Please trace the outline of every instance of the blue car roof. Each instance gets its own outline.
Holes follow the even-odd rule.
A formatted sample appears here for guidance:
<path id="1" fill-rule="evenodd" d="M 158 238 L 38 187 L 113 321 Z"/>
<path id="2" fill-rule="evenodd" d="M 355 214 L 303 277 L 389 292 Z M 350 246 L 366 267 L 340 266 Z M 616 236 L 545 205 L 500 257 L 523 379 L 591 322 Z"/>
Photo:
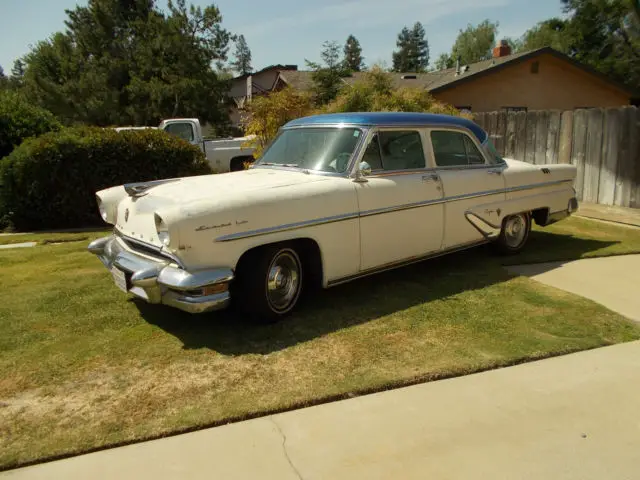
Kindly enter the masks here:
<path id="1" fill-rule="evenodd" d="M 364 112 L 360 113 L 342 113 L 317 115 L 305 117 L 293 120 L 287 123 L 284 128 L 291 127 L 320 125 L 325 124 L 347 124 L 363 126 L 395 126 L 393 125 L 404 126 L 440 125 L 447 126 L 460 126 L 469 129 L 478 139 L 482 143 L 487 138 L 487 134 L 480 126 L 473 122 L 464 118 L 454 116 L 446 115 L 423 113 L 397 112 Z"/>

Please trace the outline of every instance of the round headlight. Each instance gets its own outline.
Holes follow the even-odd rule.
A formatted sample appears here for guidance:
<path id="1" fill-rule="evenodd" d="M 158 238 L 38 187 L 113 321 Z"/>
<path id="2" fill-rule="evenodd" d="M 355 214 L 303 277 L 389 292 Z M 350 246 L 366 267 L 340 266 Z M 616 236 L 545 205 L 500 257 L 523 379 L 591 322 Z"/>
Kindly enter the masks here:
<path id="1" fill-rule="evenodd" d="M 108 220 L 107 210 L 104 206 L 100 198 L 98 197 L 96 197 L 99 210 L 102 220 L 103 219 L 106 223 Z"/>
<path id="2" fill-rule="evenodd" d="M 158 236 L 160 242 L 166 246 L 170 245 L 170 237 L 169 232 L 167 226 L 159 215 L 155 214 L 154 216 L 155 220 L 155 225 Z"/>

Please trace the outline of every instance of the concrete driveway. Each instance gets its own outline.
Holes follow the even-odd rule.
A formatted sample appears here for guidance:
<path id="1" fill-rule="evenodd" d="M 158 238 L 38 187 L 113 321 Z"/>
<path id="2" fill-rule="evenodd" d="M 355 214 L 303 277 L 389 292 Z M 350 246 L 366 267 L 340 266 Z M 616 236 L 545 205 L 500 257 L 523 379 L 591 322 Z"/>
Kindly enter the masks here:
<path id="1" fill-rule="evenodd" d="M 638 407 L 640 395 L 640 342 L 634 342 L 488 372 L 404 388 L 169 438 L 95 453 L 0 474 L 1 479 L 177 479 L 390 479 L 526 479 L 637 480 L 640 470 L 640 419 Z"/>
<path id="2" fill-rule="evenodd" d="M 640 255 L 626 255 L 620 256 L 578 260 L 569 262 L 556 262 L 505 267 L 509 272 L 515 275 L 522 275 L 543 283 L 590 299 L 628 318 L 640 322 Z"/>

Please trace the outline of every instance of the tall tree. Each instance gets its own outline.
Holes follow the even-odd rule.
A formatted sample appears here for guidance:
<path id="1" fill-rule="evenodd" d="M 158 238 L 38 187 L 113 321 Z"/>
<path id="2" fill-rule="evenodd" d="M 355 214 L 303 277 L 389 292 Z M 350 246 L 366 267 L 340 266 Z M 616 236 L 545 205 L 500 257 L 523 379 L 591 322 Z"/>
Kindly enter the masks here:
<path id="1" fill-rule="evenodd" d="M 545 47 L 551 47 L 563 53 L 568 53 L 569 45 L 567 33 L 568 20 L 557 18 L 552 18 L 547 20 L 540 22 L 530 29 L 526 31 L 516 43 L 516 47 L 513 51 L 526 51 L 533 50 Z"/>
<path id="2" fill-rule="evenodd" d="M 392 57 L 393 66 L 392 69 L 396 72 L 411 71 L 411 58 L 413 57 L 412 50 L 411 32 L 407 27 L 403 27 L 397 38 L 396 42 L 397 50 L 393 52 Z"/>
<path id="3" fill-rule="evenodd" d="M 231 67 L 240 74 L 244 75 L 252 72 L 252 67 L 251 63 L 252 59 L 252 55 L 245 38 L 242 34 L 235 38 L 236 49 L 234 54 L 235 60 L 231 63 Z"/>
<path id="4" fill-rule="evenodd" d="M 17 59 L 14 63 L 11 72 L 11 77 L 16 78 L 20 78 L 20 79 L 24 76 L 25 72 L 25 64 L 21 59 Z"/>
<path id="5" fill-rule="evenodd" d="M 582 62 L 621 82 L 640 89 L 640 28 L 640 7 L 637 0 L 562 0 L 565 12 L 569 18 L 565 31 L 569 55 Z"/>
<path id="6" fill-rule="evenodd" d="M 153 124 L 164 118 L 174 116 L 197 116 L 206 122 L 225 122 L 226 112 L 222 107 L 226 84 L 220 81 L 212 68 L 213 61 L 226 58 L 230 34 L 221 26 L 221 14 L 214 5 L 204 8 L 185 5 L 185 0 L 168 1 L 166 12 L 159 10 L 153 0 L 89 0 L 87 4 L 67 11 L 66 32 L 55 33 L 49 40 L 38 43 L 25 59 L 24 88 L 33 99 L 66 121 L 103 125 L 126 124 Z"/>
<path id="7" fill-rule="evenodd" d="M 340 60 L 340 47 L 338 43 L 334 41 L 325 41 L 321 53 L 322 63 L 318 63 L 306 61 L 308 67 L 312 70 L 313 92 L 316 104 L 321 105 L 325 105 L 334 99 L 344 84 L 342 78 L 350 74 L 344 62 Z"/>
<path id="8" fill-rule="evenodd" d="M 7 84 L 8 84 L 8 80 L 1 65 L 0 66 L 0 88 L 6 88 Z"/>
<path id="9" fill-rule="evenodd" d="M 423 72 L 427 70 L 429 62 L 429 46 L 424 27 L 420 22 L 416 22 L 413 27 L 411 33 L 414 55 L 414 71 L 419 72 Z"/>
<path id="10" fill-rule="evenodd" d="M 396 43 L 398 49 L 392 54 L 393 62 L 393 71 L 400 72 L 422 72 L 426 71 L 429 61 L 429 48 L 427 39 L 425 37 L 425 31 L 423 26 L 420 22 L 416 22 L 410 31 L 408 27 L 404 27 L 398 35 Z"/>
<path id="11" fill-rule="evenodd" d="M 351 35 L 347 38 L 343 51 L 345 67 L 349 70 L 354 72 L 358 72 L 364 69 L 364 64 L 361 45 L 355 36 Z"/>
<path id="12" fill-rule="evenodd" d="M 440 69 L 453 67 L 458 59 L 462 65 L 478 62 L 490 58 L 492 50 L 495 44 L 498 23 L 486 20 L 475 26 L 469 24 L 465 30 L 460 30 L 450 54 L 444 54 L 439 57 L 436 66 Z"/>

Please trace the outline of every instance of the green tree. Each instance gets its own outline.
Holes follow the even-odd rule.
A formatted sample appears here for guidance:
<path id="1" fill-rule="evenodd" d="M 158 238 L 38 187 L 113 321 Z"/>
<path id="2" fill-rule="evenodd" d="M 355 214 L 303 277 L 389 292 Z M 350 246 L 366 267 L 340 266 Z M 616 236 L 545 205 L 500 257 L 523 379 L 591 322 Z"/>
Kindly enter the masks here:
<path id="1" fill-rule="evenodd" d="M 436 63 L 437 69 L 448 68 L 452 68 L 458 59 L 461 65 L 474 63 L 490 58 L 492 50 L 495 44 L 496 35 L 498 24 L 486 20 L 475 26 L 469 24 L 465 30 L 460 30 L 450 54 L 442 54 Z"/>
<path id="2" fill-rule="evenodd" d="M 251 64 L 252 56 L 244 35 L 240 34 L 235 40 L 236 47 L 234 55 L 235 59 L 231 64 L 231 67 L 240 74 L 244 75 L 252 72 L 252 68 Z"/>
<path id="3" fill-rule="evenodd" d="M 327 41 L 323 43 L 323 49 L 321 52 L 322 63 L 318 63 L 306 61 L 308 67 L 313 71 L 312 75 L 313 86 L 312 90 L 316 104 L 321 105 L 326 104 L 335 98 L 344 84 L 342 79 L 349 74 L 344 62 L 340 60 L 340 47 L 338 43 Z"/>
<path id="4" fill-rule="evenodd" d="M 568 46 L 567 50 L 570 56 L 621 82 L 626 83 L 636 88 L 640 87 L 640 9 L 637 0 L 562 0 L 564 10 L 569 19 L 565 28 Z"/>
<path id="5" fill-rule="evenodd" d="M 553 18 L 548 20 L 540 22 L 532 28 L 526 31 L 518 43 L 514 51 L 527 51 L 547 47 L 551 47 L 561 52 L 568 53 L 568 40 L 566 32 L 568 21 L 558 18 Z"/>
<path id="6" fill-rule="evenodd" d="M 322 113 L 351 112 L 383 111 L 426 112 L 454 115 L 460 115 L 459 111 L 452 106 L 439 102 L 423 88 L 406 88 L 394 89 L 389 77 L 381 68 L 374 66 L 371 71 L 366 73 L 363 79 L 359 80 L 353 84 L 352 88 L 342 90 L 336 99 L 322 109 Z"/>
<path id="7" fill-rule="evenodd" d="M 1 65 L 0 66 L 0 88 L 6 88 L 7 84 L 8 84 L 8 80 Z"/>
<path id="8" fill-rule="evenodd" d="M 397 50 L 393 52 L 392 58 L 393 62 L 393 71 L 398 72 L 425 72 L 429 63 L 429 47 L 427 39 L 425 37 L 425 31 L 423 26 L 420 22 L 416 22 L 410 31 L 408 27 L 404 27 L 399 34 L 396 42 Z"/>
<path id="9" fill-rule="evenodd" d="M 347 69 L 354 72 L 359 72 L 365 68 L 362 53 L 362 49 L 360 44 L 356 37 L 350 34 L 347 39 L 343 50 L 344 54 L 344 64 Z"/>
<path id="10" fill-rule="evenodd" d="M 29 96 L 68 123 L 79 122 L 104 126 L 118 124 L 156 124 L 160 119 L 173 116 L 196 116 L 209 123 L 225 122 L 226 110 L 222 105 L 227 83 L 219 80 L 211 65 L 217 60 L 226 58 L 230 34 L 220 26 L 221 18 L 219 10 L 213 5 L 203 8 L 186 5 L 185 0 L 168 1 L 166 14 L 157 8 L 154 0 L 89 0 L 88 4 L 67 11 L 66 32 L 55 33 L 49 40 L 38 43 L 25 59 L 24 87 Z"/>

